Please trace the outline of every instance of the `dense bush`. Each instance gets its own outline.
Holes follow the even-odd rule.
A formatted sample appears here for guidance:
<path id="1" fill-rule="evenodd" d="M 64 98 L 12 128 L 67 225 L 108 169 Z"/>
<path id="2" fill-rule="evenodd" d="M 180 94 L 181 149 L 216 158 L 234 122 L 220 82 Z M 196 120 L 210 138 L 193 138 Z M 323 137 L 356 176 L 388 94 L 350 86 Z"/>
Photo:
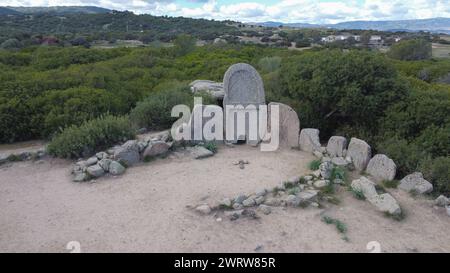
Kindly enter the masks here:
<path id="1" fill-rule="evenodd" d="M 421 164 L 420 169 L 423 173 L 425 178 L 426 178 L 433 182 L 435 191 L 439 193 L 444 193 L 448 195 L 450 194 L 450 156 L 444 157 L 439 157 L 432 159 L 423 160 Z"/>
<path id="2" fill-rule="evenodd" d="M 97 117 L 101 114 L 123 115 L 135 107 L 136 103 L 152 93 L 170 88 L 170 83 L 181 82 L 186 85 L 192 80 L 199 79 L 221 80 L 227 68 L 232 64 L 238 62 L 256 63 L 263 56 L 271 55 L 281 50 L 251 46 L 240 46 L 227 45 L 223 47 L 207 46 L 194 48 L 192 52 L 180 57 L 170 48 L 146 48 L 88 49 L 81 47 L 27 47 L 18 52 L 12 51 L 0 50 L 0 121 L 0 143 L 41 138 L 48 138 L 61 127 L 80 124 L 86 120 Z"/>
<path id="3" fill-rule="evenodd" d="M 175 87 L 174 89 L 170 89 L 153 93 L 142 101 L 138 103 L 136 107 L 130 112 L 130 121 L 138 127 L 144 127 L 150 130 L 169 129 L 178 118 L 171 117 L 171 113 L 173 106 L 183 104 L 192 107 L 193 103 L 193 96 L 190 94 L 190 90 L 186 87 Z"/>
<path id="4" fill-rule="evenodd" d="M 53 138 L 47 149 L 50 154 L 55 156 L 67 158 L 75 158 L 92 155 L 94 153 L 102 150 L 122 141 L 134 138 L 134 131 L 127 117 L 115 117 L 110 115 L 106 115 L 86 122 L 79 126 L 74 125 L 66 128 Z"/>
<path id="5" fill-rule="evenodd" d="M 329 135 L 340 126 L 359 126 L 374 135 L 378 121 L 384 114 L 386 108 L 405 97 L 407 90 L 399 79 L 394 67 L 387 59 L 380 55 L 368 52 L 358 51 L 345 52 L 337 50 L 316 52 L 307 53 L 294 58 L 290 58 L 283 63 L 280 74 L 281 80 L 279 91 L 283 96 L 292 99 L 292 105 L 300 116 L 302 126 L 320 128 L 325 137 Z"/>
<path id="6" fill-rule="evenodd" d="M 388 52 L 388 56 L 395 59 L 408 61 L 413 60 L 419 60 L 430 59 L 432 55 L 432 50 L 431 43 L 423 39 L 414 39 L 412 40 L 403 40 L 398 43 L 393 45 Z"/>

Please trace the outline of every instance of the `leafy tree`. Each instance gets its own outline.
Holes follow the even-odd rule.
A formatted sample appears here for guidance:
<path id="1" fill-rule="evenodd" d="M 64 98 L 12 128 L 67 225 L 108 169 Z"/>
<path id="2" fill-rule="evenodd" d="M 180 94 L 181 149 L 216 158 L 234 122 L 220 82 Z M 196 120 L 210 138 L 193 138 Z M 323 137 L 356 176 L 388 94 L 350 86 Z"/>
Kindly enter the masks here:
<path id="1" fill-rule="evenodd" d="M 408 61 L 415 60 L 421 60 L 430 59 L 432 55 L 431 43 L 423 39 L 414 39 L 412 40 L 404 40 L 392 46 L 388 53 L 388 56 L 395 59 Z"/>
<path id="2" fill-rule="evenodd" d="M 19 40 L 15 39 L 9 39 L 0 44 L 0 48 L 4 49 L 15 50 L 13 49 L 18 49 L 22 46 Z"/>
<path id="3" fill-rule="evenodd" d="M 191 52 L 195 49 L 196 44 L 196 40 L 193 36 L 182 34 L 184 35 L 180 35 L 175 39 L 174 43 L 174 47 L 176 52 L 178 56 L 183 56 Z"/>
<path id="4" fill-rule="evenodd" d="M 368 52 L 356 51 L 345 53 L 341 51 L 334 50 L 309 53 L 289 59 L 282 63 L 281 75 L 281 85 L 278 91 L 282 96 L 291 98 L 292 104 L 296 109 L 304 126 L 320 128 L 327 136 L 340 126 L 347 125 L 353 126 L 358 125 L 371 132 L 375 132 L 378 121 L 384 114 L 385 109 L 405 96 L 406 88 L 400 81 L 394 68 L 387 59 L 380 55 Z"/>

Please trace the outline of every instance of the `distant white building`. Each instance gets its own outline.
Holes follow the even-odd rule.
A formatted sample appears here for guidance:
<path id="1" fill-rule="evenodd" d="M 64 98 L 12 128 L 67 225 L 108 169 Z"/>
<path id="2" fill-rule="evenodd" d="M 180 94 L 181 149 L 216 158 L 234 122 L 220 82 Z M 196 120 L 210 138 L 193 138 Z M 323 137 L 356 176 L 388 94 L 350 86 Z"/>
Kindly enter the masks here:
<path id="1" fill-rule="evenodd" d="M 362 38 L 358 35 L 354 35 L 344 34 L 342 35 L 330 35 L 326 37 L 322 37 L 321 40 L 321 41 L 325 43 L 329 43 L 337 41 L 342 41 L 346 40 L 350 38 L 352 38 L 356 41 L 360 41 L 361 39 Z"/>

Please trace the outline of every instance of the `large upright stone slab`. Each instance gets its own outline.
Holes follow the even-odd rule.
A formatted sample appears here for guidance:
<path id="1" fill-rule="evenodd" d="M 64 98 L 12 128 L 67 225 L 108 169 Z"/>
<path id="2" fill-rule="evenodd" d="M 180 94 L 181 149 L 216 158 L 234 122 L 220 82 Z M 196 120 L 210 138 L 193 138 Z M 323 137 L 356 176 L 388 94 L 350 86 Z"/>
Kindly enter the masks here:
<path id="1" fill-rule="evenodd" d="M 282 103 L 275 102 L 271 102 L 268 106 L 268 112 L 269 130 L 271 129 L 270 126 L 271 114 L 270 116 L 272 106 L 279 107 L 279 146 L 286 148 L 299 148 L 299 138 L 300 122 L 297 113 L 289 106 Z"/>
<path id="2" fill-rule="evenodd" d="M 364 141 L 357 138 L 351 138 L 350 145 L 349 143 L 347 154 L 352 160 L 353 164 L 356 169 L 360 171 L 364 171 L 366 168 L 369 161 L 371 157 L 371 147 Z"/>
<path id="3" fill-rule="evenodd" d="M 265 93 L 262 79 L 258 72 L 251 65 L 243 63 L 239 63 L 231 66 L 225 73 L 223 82 L 224 84 L 224 105 L 241 105 L 245 106 L 250 104 L 257 105 L 265 104 Z"/>
<path id="4" fill-rule="evenodd" d="M 225 73 L 223 82 L 225 95 L 223 103 L 225 119 L 225 130 L 229 132 L 226 136 L 229 142 L 235 143 L 241 140 L 249 143 L 251 138 L 251 144 L 255 144 L 259 142 L 258 132 L 259 128 L 259 121 L 258 119 L 260 106 L 265 104 L 265 95 L 262 78 L 256 70 L 251 65 L 243 63 L 239 63 L 231 66 Z M 238 130 L 240 122 L 243 126 L 241 131 Z M 255 133 L 257 137 L 252 139 Z M 230 111 L 231 107 L 234 109 Z M 250 132 L 253 134 L 251 137 Z"/>

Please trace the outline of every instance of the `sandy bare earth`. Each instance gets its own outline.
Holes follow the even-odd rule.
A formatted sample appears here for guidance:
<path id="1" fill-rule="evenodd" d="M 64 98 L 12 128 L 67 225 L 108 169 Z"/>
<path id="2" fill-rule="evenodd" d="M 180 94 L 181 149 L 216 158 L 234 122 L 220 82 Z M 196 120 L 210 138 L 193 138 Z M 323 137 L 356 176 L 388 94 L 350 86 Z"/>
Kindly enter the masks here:
<path id="1" fill-rule="evenodd" d="M 82 183 L 71 182 L 70 170 L 71 162 L 62 160 L 50 159 L 43 163 L 23 162 L 0 166 L 0 252 L 68 252 L 65 245 L 70 241 L 80 241 L 82 252 L 313 252 L 368 252 L 366 246 L 369 241 L 379 241 L 383 252 L 450 252 L 450 218 L 442 211 L 433 208 L 430 200 L 420 198 L 415 200 L 407 194 L 396 191 L 392 192 L 406 211 L 406 219 L 398 222 L 377 212 L 367 202 L 356 200 L 344 188 L 337 194 L 342 200 L 341 205 L 326 205 L 325 209 L 312 208 L 277 208 L 269 215 L 261 215 L 259 220 L 243 219 L 217 222 L 214 215 L 202 216 L 186 207 L 216 198 L 235 196 L 239 193 L 250 193 L 265 187 L 272 188 L 288 177 L 307 173 L 306 166 L 313 156 L 299 151 L 288 151 L 273 153 L 262 153 L 256 148 L 241 146 L 236 148 L 222 147 L 214 157 L 202 160 L 194 160 L 180 152 L 166 158 L 132 167 L 121 177 L 104 177 L 94 182 Z M 348 227 L 348 242 L 344 241 L 334 226 L 323 223 L 321 218 L 324 214 L 342 220 Z M 231 163 L 239 159 L 250 160 L 243 170 Z"/>

